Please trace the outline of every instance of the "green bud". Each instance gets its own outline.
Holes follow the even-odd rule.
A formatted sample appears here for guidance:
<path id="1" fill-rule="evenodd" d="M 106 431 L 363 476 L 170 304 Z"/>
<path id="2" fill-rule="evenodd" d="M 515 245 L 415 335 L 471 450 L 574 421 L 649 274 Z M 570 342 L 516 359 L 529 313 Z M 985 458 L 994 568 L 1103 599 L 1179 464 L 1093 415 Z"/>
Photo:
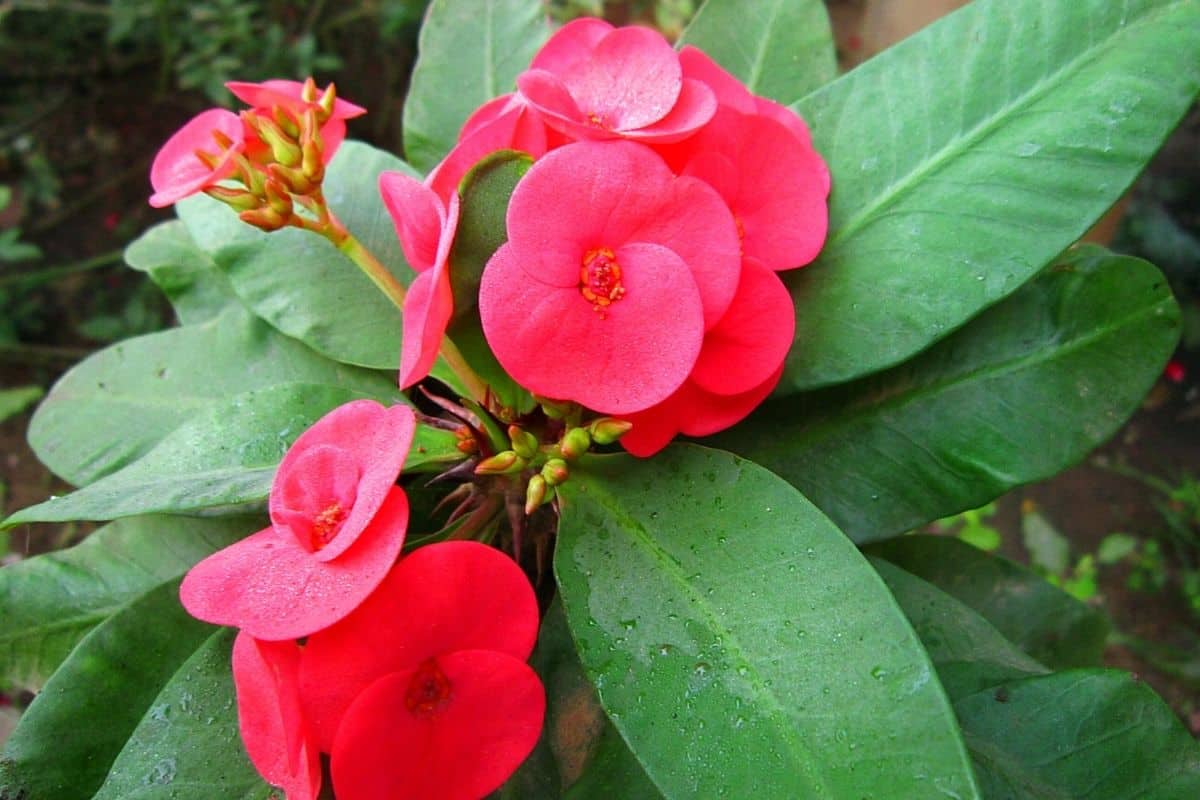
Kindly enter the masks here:
<path id="1" fill-rule="evenodd" d="M 592 442 L 591 436 L 585 428 L 572 428 L 566 432 L 562 439 L 559 448 L 564 458 L 568 460 L 576 460 L 590 449 Z"/>
<path id="2" fill-rule="evenodd" d="M 605 417 L 596 420 L 589 426 L 588 431 L 595 442 L 602 445 L 612 444 L 632 428 L 632 423 L 609 417 Z"/>
<path id="3" fill-rule="evenodd" d="M 569 469 L 567 464 L 563 459 L 553 458 L 548 460 L 541 470 L 541 475 L 551 487 L 556 486 L 561 484 L 569 478 Z"/>
<path id="4" fill-rule="evenodd" d="M 283 217 L 290 217 L 293 210 L 292 200 L 287 188 L 279 183 L 273 176 L 265 182 L 264 187 L 267 205 Z"/>
<path id="5" fill-rule="evenodd" d="M 525 513 L 527 516 L 532 515 L 537 508 L 549 499 L 548 493 L 551 497 L 553 493 L 547 482 L 541 475 L 534 475 L 530 480 L 527 486 L 526 494 Z"/>
<path id="6" fill-rule="evenodd" d="M 239 212 L 258 208 L 261 204 L 260 200 L 248 191 L 217 185 L 204 189 L 205 193 L 217 200 L 224 203 Z"/>
<path id="7" fill-rule="evenodd" d="M 244 222 L 269 232 L 283 228 L 288 225 L 288 218 L 280 214 L 269 206 L 265 206 L 260 208 L 244 211 L 239 214 L 239 218 Z"/>
<path id="8" fill-rule="evenodd" d="M 508 450 L 499 453 L 480 462 L 475 469 L 476 475 L 494 475 L 513 474 L 521 471 L 527 464 L 526 460 L 522 458 L 514 451 Z"/>
<path id="9" fill-rule="evenodd" d="M 314 187 L 313 183 L 300 171 L 277 164 L 271 164 L 266 167 L 271 179 L 268 183 L 268 187 L 271 183 L 277 184 L 277 188 L 284 186 L 289 193 L 300 195 L 308 194 Z"/>
<path id="10" fill-rule="evenodd" d="M 538 439 L 532 434 L 522 429 L 516 425 L 510 425 L 507 432 L 511 443 L 512 449 L 521 457 L 528 460 L 534 458 L 538 451 Z"/>
<path id="11" fill-rule="evenodd" d="M 252 125 L 260 137 L 271 149 L 274 161 L 285 166 L 292 167 L 301 165 L 302 155 L 301 148 L 294 140 L 287 136 L 273 120 L 263 115 L 243 113 L 243 118 L 252 117 L 254 121 Z"/>
<path id="12" fill-rule="evenodd" d="M 275 105 L 272 109 L 272 116 L 275 122 L 279 127 L 290 139 L 295 140 L 299 139 L 300 131 L 299 124 L 294 115 L 284 107 Z"/>

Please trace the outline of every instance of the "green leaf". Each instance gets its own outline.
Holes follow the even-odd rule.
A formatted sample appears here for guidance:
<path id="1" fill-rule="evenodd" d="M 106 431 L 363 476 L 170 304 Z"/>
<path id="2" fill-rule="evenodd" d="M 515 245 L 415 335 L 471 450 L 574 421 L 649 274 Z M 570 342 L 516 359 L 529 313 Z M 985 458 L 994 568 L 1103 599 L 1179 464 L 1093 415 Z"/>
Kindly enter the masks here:
<path id="1" fill-rule="evenodd" d="M 1083 233 L 1122 194 L 1190 105 L 1200 85 L 1200 4 L 1187 0 L 979 0 L 874 58 L 796 105 L 813 130 L 815 147 L 826 157 L 833 177 L 829 239 L 817 263 L 788 275 L 797 311 L 796 345 L 789 356 L 781 393 L 846 381 L 904 361 L 1018 287 Z"/>
<path id="2" fill-rule="evenodd" d="M 90 483 L 138 459 L 184 421 L 241 392 L 288 382 L 329 384 L 377 398 L 398 398 L 395 382 L 387 375 L 338 364 L 317 354 L 302 344 L 282 335 L 238 306 L 206 322 L 130 339 L 96 353 L 71 369 L 53 388 L 30 423 L 29 445 L 48 468 L 75 486 Z"/>
<path id="3" fill-rule="evenodd" d="M 757 0 L 751 4 L 740 0 L 707 0 L 682 35 L 680 45 L 693 45 L 703 50 L 756 94 L 762 95 L 786 105 L 791 104 L 833 79 L 837 73 L 836 55 L 828 13 L 824 3 L 819 0 Z"/>
<path id="4" fill-rule="evenodd" d="M 1103 565 L 1114 565 L 1137 551 L 1139 544 L 1139 538 L 1126 533 L 1113 533 L 1106 536 L 1100 542 L 1096 555 L 1097 561 Z"/>
<path id="5" fill-rule="evenodd" d="M 342 387 L 308 384 L 286 384 L 240 394 L 191 419 L 165 437 L 143 457 L 120 470 L 74 492 L 18 511 L 0 524 L 1 528 L 29 522 L 111 519 L 139 514 L 190 512 L 260 501 L 267 498 L 277 465 L 289 446 L 302 432 L 335 407 L 364 396 Z"/>
<path id="6" fill-rule="evenodd" d="M 16 562 L 0 569 L 0 684 L 37 688 L 59 666 L 79 640 L 120 606 L 161 583 L 179 577 L 201 559 L 264 526 L 257 517 L 202 518 L 149 516 L 117 521 L 98 530 L 74 547 Z"/>
<path id="7" fill-rule="evenodd" d="M 187 325 L 206 321 L 215 317 L 228 306 L 241 304 L 228 279 L 218 268 L 210 256 L 198 247 L 181 221 L 172 220 L 153 226 L 125 249 L 125 259 L 130 267 L 148 274 L 153 282 L 161 289 L 171 303 L 181 323 Z"/>
<path id="8" fill-rule="evenodd" d="M 1128 674 L 1113 670 L 1082 669 L 1010 682 L 960 699 L 954 702 L 985 798 L 1011 800 L 1173 800 L 1200 796 L 1200 747 L 1157 694 Z"/>
<path id="9" fill-rule="evenodd" d="M 0 390 L 0 422 L 21 413 L 39 400 L 44 394 L 44 390 L 39 385 L 29 385 Z"/>
<path id="10" fill-rule="evenodd" d="M 202 194 L 176 204 L 177 212 L 196 243 L 224 269 L 237 295 L 257 314 L 279 330 L 337 361 L 391 371 L 399 364 L 401 314 L 348 257 L 320 235 L 294 228 L 267 233 L 242 222 L 230 208 Z M 358 142 L 345 141 L 328 167 L 322 191 L 331 209 L 359 241 L 407 287 L 415 274 L 406 264 L 394 228 L 377 188 L 377 176 L 387 169 L 413 174 L 411 168 L 393 155 Z"/>
<path id="11" fill-rule="evenodd" d="M 1048 271 L 938 345 L 902 366 L 848 385 L 776 401 L 716 441 L 764 465 L 794 484 L 858 543 L 888 537 L 963 510 L 975 508 L 1018 485 L 1048 477 L 1073 464 L 1111 436 L 1140 403 L 1175 346 L 1179 333 L 1179 311 L 1160 272 L 1144 261 L 1110 254 L 1099 247 L 1074 249 Z"/>
<path id="12" fill-rule="evenodd" d="M 454 317 L 447 332 L 476 373 L 489 385 L 500 402 L 518 415 L 532 410 L 534 402 L 531 394 L 512 379 L 498 362 L 484 336 L 477 306 L 479 287 L 483 270 L 490 257 L 506 240 L 506 217 L 509 199 L 517 184 L 533 162 L 528 155 L 514 151 L 499 151 L 483 159 L 463 179 L 460 186 L 461 206 L 454 244 L 449 257 L 450 274 L 454 297 Z"/>
<path id="13" fill-rule="evenodd" d="M 641 800 L 658 800 L 664 796 L 650 780 L 616 728 L 610 723 L 605 723 L 586 770 L 577 782 L 572 785 L 564 796 L 568 800 L 610 800 L 614 798 L 637 798 Z"/>
<path id="14" fill-rule="evenodd" d="M 567 617 L 582 660 L 609 715 L 653 781 L 666 797 L 858 797 L 876 794 L 883 785 L 896 797 L 950 796 L 978 797 L 949 706 L 922 647 L 877 575 L 848 540 L 795 489 L 762 468 L 726 453 L 693 446 L 673 446 L 649 461 L 619 455 L 585 459 L 560 489 L 562 515 L 554 564 Z"/>
<path id="15" fill-rule="evenodd" d="M 515 78 L 524 70 L 549 34 L 544 5 L 536 0 L 494 0 L 481 4 L 468 0 L 433 0 L 428 8 L 418 41 L 419 55 L 412 74 L 403 117 L 404 150 L 410 163 L 423 172 L 427 172 L 450 151 L 464 122 L 473 111 L 488 100 L 515 90 Z"/>
<path id="16" fill-rule="evenodd" d="M 179 580 L 158 586 L 123 607 L 83 639 L 28 708 L 0 754 L 0 797 L 45 800 L 88 800 L 102 784 L 114 760 L 162 688 L 192 653 L 212 635 L 213 627 L 188 616 L 177 599 Z"/>
<path id="17" fill-rule="evenodd" d="M 872 566 L 878 571 L 919 637 L 936 669 L 948 696 L 952 700 L 1013 679 L 1048 673 L 1048 669 L 1018 649 L 977 612 L 931 584 L 881 559 L 871 559 Z"/>
<path id="18" fill-rule="evenodd" d="M 872 545 L 868 550 L 932 584 L 973 609 L 998 629 L 1002 635 L 1038 661 L 1054 669 L 1099 665 L 1109 629 L 1108 621 L 1102 613 L 1085 605 L 1029 570 L 1002 558 L 984 553 L 964 543 L 946 537 L 910 536 Z"/>
<path id="19" fill-rule="evenodd" d="M 236 631 L 225 629 L 211 635 L 166 683 L 126 742 L 94 800 L 212 800 L 265 800 L 278 795 L 261 779 L 249 761 L 241 741 L 231 673 L 231 650 Z"/>

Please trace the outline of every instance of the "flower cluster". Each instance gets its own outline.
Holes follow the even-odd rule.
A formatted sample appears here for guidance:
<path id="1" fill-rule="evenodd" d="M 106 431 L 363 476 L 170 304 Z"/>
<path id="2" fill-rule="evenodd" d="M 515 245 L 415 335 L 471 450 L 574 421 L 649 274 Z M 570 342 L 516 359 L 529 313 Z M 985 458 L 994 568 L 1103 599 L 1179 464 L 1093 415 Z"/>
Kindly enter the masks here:
<path id="1" fill-rule="evenodd" d="M 413 438 L 416 422 L 411 408 L 358 400 L 336 408 L 301 435 L 282 460 L 269 495 L 271 526 L 199 562 L 183 580 L 180 600 L 200 620 L 239 627 L 232 660 L 242 738 L 252 762 L 267 781 L 284 789 L 289 800 L 313 800 L 321 788 L 320 753 L 330 755 L 330 774 L 340 800 L 402 796 L 412 798 L 479 798 L 499 786 L 530 752 L 540 734 L 545 702 L 540 680 L 526 664 L 538 632 L 538 606 L 528 579 L 513 561 L 495 549 L 476 542 L 447 542 L 425 546 L 398 560 L 409 520 L 406 494 L 396 483 Z"/>
<path id="2" fill-rule="evenodd" d="M 236 97 L 251 107 L 238 114 L 222 109 L 208 109 L 192 119 L 160 149 L 151 167 L 152 205 L 163 208 L 201 190 L 237 209 L 244 221 L 270 231 L 296 222 L 294 203 L 312 205 L 327 165 L 346 135 L 346 120 L 367 113 L 363 108 L 338 98 L 332 85 L 320 93 L 311 79 L 304 83 L 273 79 L 262 83 L 230 82 L 225 85 Z M 240 189 L 221 184 L 230 179 L 242 184 Z"/>
<path id="3" fill-rule="evenodd" d="M 428 373 L 453 310 L 447 261 L 457 222 L 457 182 L 482 156 L 499 149 L 523 150 L 536 160 L 512 195 L 506 218 L 507 241 L 485 265 L 478 306 L 485 335 L 500 364 L 521 384 L 539 396 L 574 403 L 633 423 L 621 442 L 632 453 L 649 456 L 677 434 L 707 435 L 743 419 L 778 383 L 796 325 L 791 298 L 776 273 L 811 262 L 826 238 L 829 174 L 801 119 L 789 109 L 752 93 L 697 48 L 676 52 L 658 33 L 642 28 L 617 28 L 597 19 L 581 19 L 564 26 L 548 41 L 517 80 L 518 91 L 487 103 L 466 122 L 456 146 L 423 183 L 399 174 L 385 174 L 380 185 L 409 262 L 421 272 L 406 303 L 400 385 L 409 386 Z"/>

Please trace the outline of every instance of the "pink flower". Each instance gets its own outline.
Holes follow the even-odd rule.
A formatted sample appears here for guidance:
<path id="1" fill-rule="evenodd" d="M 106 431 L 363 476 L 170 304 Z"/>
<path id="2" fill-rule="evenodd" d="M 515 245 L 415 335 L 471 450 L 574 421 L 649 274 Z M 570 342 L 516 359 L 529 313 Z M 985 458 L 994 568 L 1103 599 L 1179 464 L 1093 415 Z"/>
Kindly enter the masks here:
<path id="1" fill-rule="evenodd" d="M 715 192 L 700 180 L 675 176 L 650 148 L 631 142 L 578 142 L 555 150 L 533 165 L 513 194 L 507 213 L 508 242 L 497 251 L 484 270 L 479 301 L 484 333 L 499 362 L 521 385 L 545 397 L 575 401 L 603 413 L 628 414 L 664 401 L 682 384 L 694 367 L 705 332 L 722 318 L 734 297 L 740 271 L 736 228 L 728 209 Z"/>
<path id="2" fill-rule="evenodd" d="M 166 142 L 156 155 L 151 167 L 150 179 L 154 192 L 148 202 L 155 207 L 165 207 L 207 188 L 232 175 L 236 168 L 235 157 L 242 149 L 244 141 L 244 125 L 236 114 L 222 109 L 211 109 L 201 113 L 189 121 Z M 207 161 L 201 158 L 197 153 L 206 154 Z"/>
<path id="3" fill-rule="evenodd" d="M 511 559 L 484 544 L 458 541 L 425 546 L 406 556 L 356 612 L 308 640 L 301 659 L 299 685 L 306 719 L 322 751 L 332 751 L 332 779 L 339 800 L 373 800 L 386 797 L 438 800 L 475 800 L 497 788 L 530 753 L 541 731 L 546 700 L 539 678 L 525 663 L 536 640 L 538 621 L 537 601 L 527 578 Z"/>
<path id="4" fill-rule="evenodd" d="M 317 800 L 321 782 L 319 755 L 301 710 L 297 683 L 301 649 L 293 642 L 263 642 L 241 631 L 235 640 L 232 657 L 232 670 L 237 699 L 240 734 L 250 760 L 265 781 L 284 790 L 288 800 Z"/>
<path id="5" fill-rule="evenodd" d="M 720 104 L 710 123 L 689 140 L 659 149 L 674 170 L 703 180 L 715 188 L 733 212 L 743 243 L 744 255 L 757 259 L 772 270 L 783 270 L 807 264 L 815 258 L 824 243 L 828 225 L 827 195 L 831 184 L 827 167 L 811 145 L 811 140 L 803 121 L 791 111 L 771 101 L 755 97 L 699 50 L 687 47 L 681 55 L 685 73 L 710 83 Z"/>
<path id="6" fill-rule="evenodd" d="M 457 226 L 459 213 L 458 185 L 467 172 L 484 157 L 499 150 L 512 149 L 524 151 L 536 158 L 545 152 L 549 135 L 544 126 L 519 98 L 509 95 L 487 103 L 467 122 L 460 142 L 422 183 L 400 172 L 384 172 L 379 179 L 380 192 L 393 221 L 408 263 L 419 273 L 410 287 L 404 305 L 399 386 L 405 389 L 426 376 L 435 362 L 443 337 L 453 313 L 453 297 L 450 281 L 448 260 Z"/>
<path id="7" fill-rule="evenodd" d="M 678 55 L 660 34 L 642 27 L 615 28 L 600 19 L 583 18 L 564 25 L 535 56 L 529 69 L 516 78 L 521 93 L 544 117 L 547 124 L 574 137 L 588 139 L 621 137 L 654 142 L 676 142 L 692 134 L 710 119 L 716 106 L 713 93 L 703 82 L 684 77 Z"/>
<path id="8" fill-rule="evenodd" d="M 744 263 L 736 295 L 725 315 L 705 336 L 700 354 L 692 371 L 681 387 L 663 402 L 637 413 L 624 417 L 634 425 L 620 440 L 623 447 L 634 455 L 649 456 L 661 449 L 676 435 L 707 436 L 729 427 L 744 418 L 770 394 L 782 375 L 783 363 L 794 337 L 795 317 L 790 295 L 777 275 L 755 260 L 748 257 Z"/>
<path id="9" fill-rule="evenodd" d="M 395 485 L 415 432 L 415 416 L 407 406 L 385 407 L 371 400 L 357 400 L 336 408 L 299 436 L 282 460 L 273 483 L 269 503 L 271 526 L 204 559 L 187 574 L 180 590 L 182 603 L 192 616 L 217 624 L 237 626 L 258 639 L 281 640 L 303 637 L 332 624 L 349 613 L 378 585 L 401 551 L 408 518 L 408 502 L 403 490 Z"/>
<path id="10" fill-rule="evenodd" d="M 298 116 L 308 108 L 316 105 L 303 100 L 304 84 L 298 81 L 274 79 L 259 83 L 232 81 L 225 84 L 234 96 L 251 107 L 254 112 L 270 116 L 272 107 L 279 106 Z M 346 131 L 345 121 L 366 114 L 366 108 L 336 97 L 331 116 L 320 128 L 323 147 L 323 162 L 329 162 L 345 137 Z"/>

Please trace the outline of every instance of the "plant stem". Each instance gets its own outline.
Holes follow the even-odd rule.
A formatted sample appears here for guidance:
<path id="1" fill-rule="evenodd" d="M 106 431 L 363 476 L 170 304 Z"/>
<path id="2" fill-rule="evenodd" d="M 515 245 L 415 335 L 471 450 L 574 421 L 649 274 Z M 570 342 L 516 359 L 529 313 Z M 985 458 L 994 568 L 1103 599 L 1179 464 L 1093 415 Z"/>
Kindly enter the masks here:
<path id="1" fill-rule="evenodd" d="M 59 266 L 41 268 L 37 270 L 0 277 L 0 287 L 11 285 L 15 285 L 25 288 L 32 288 L 45 283 L 51 282 L 64 276 L 106 267 L 120 262 L 123 251 L 118 249 L 81 261 Z"/>

